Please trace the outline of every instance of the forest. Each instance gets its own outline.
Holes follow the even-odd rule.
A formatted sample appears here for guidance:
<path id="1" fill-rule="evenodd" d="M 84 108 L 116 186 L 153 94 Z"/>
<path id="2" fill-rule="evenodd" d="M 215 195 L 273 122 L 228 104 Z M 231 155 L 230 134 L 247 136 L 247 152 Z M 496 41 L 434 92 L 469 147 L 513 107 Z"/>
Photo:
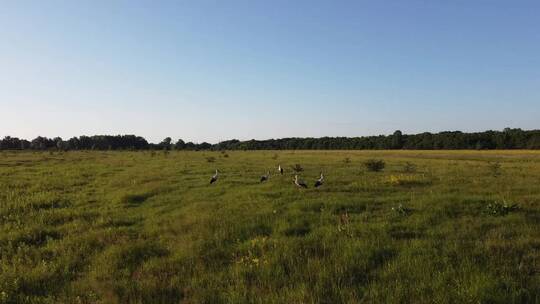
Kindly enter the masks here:
<path id="1" fill-rule="evenodd" d="M 74 137 L 64 141 L 61 137 L 50 138 L 39 136 L 31 140 L 7 136 L 0 140 L 0 150 L 153 150 L 388 150 L 402 149 L 413 150 L 448 150 L 471 149 L 479 150 L 492 149 L 540 149 L 540 130 L 524 130 L 517 128 L 506 128 L 501 131 L 488 131 L 472 133 L 457 131 L 448 131 L 436 133 L 404 134 L 398 130 L 389 135 L 353 137 L 287 138 L 276 139 L 240 141 L 235 139 L 212 144 L 205 142 L 200 143 L 186 142 L 181 139 L 173 141 L 169 136 L 159 143 L 149 143 L 144 137 L 133 135 L 99 135 Z"/>

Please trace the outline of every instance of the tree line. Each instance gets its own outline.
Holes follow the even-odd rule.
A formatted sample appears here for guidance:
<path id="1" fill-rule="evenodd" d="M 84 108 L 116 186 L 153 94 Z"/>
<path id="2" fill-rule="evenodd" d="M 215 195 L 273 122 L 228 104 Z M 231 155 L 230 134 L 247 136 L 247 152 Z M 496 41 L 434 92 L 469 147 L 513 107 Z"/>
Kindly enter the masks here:
<path id="1" fill-rule="evenodd" d="M 219 142 L 218 144 L 185 142 L 180 138 L 174 143 L 169 136 L 159 143 L 150 143 L 142 137 L 133 135 L 99 135 L 74 137 L 64 141 L 61 137 L 50 138 L 39 136 L 32 140 L 28 140 L 7 136 L 0 140 L 0 150 L 145 150 L 301 150 L 334 150 L 391 149 L 424 149 L 428 150 L 445 149 L 540 149 L 540 130 L 527 130 L 507 128 L 501 131 L 490 131 L 471 133 L 466 133 L 458 131 L 449 131 L 437 133 L 403 134 L 398 130 L 389 135 L 354 137 L 289 138 L 241 141 L 236 139 Z"/>

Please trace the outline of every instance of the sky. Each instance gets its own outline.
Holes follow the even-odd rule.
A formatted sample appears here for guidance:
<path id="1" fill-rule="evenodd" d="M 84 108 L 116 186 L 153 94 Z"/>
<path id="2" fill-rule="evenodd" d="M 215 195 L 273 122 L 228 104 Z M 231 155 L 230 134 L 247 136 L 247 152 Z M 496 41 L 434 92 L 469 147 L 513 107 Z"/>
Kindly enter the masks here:
<path id="1" fill-rule="evenodd" d="M 229 139 L 263 139 L 289 137 L 354 136 L 389 134 L 398 129 L 407 134 L 453 130 L 469 131 L 500 130 L 506 127 L 540 129 L 540 1 L 461 0 L 353 1 L 280 0 L 210 1 L 114 1 L 110 0 L 76 1 L 44 1 L 8 0 L 0 2 L 0 137 L 8 135 L 31 139 L 39 135 L 67 139 L 74 136 L 102 134 L 136 134 L 156 143 L 167 137 L 188 141 L 213 143 Z"/>

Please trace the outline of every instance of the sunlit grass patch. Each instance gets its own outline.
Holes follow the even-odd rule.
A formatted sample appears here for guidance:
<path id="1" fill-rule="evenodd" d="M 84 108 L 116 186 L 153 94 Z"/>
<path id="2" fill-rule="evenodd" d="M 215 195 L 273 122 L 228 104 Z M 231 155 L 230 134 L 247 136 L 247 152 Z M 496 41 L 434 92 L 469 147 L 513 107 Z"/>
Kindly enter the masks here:
<path id="1" fill-rule="evenodd" d="M 265 236 L 261 237 L 257 237 L 247 241 L 239 247 L 237 252 L 233 255 L 234 262 L 240 266 L 245 267 L 258 267 L 262 265 L 266 265 L 269 263 L 267 255 L 273 250 L 277 248 L 276 240 Z"/>
<path id="2" fill-rule="evenodd" d="M 388 183 L 395 186 L 423 186 L 431 184 L 431 180 L 428 178 L 423 174 L 393 174 L 388 177 Z"/>

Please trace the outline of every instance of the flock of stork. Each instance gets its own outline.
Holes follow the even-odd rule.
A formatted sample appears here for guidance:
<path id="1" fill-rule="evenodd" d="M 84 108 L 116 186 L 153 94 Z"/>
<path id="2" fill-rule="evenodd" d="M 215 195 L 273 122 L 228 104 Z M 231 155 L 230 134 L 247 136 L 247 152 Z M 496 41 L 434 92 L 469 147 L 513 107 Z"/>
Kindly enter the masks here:
<path id="1" fill-rule="evenodd" d="M 308 188 L 307 184 L 303 181 L 298 179 L 298 175 L 295 175 L 294 182 L 295 185 L 300 188 Z M 317 179 L 314 185 L 315 189 L 323 185 L 323 181 L 324 179 L 323 174 L 321 171 L 319 179 Z M 215 172 L 210 181 L 210 185 L 211 184 L 215 183 L 218 179 L 219 174 L 217 168 Z M 261 176 L 260 179 L 260 183 L 266 182 L 269 179 L 270 173 L 268 170 L 266 174 Z M 277 169 L 279 173 L 279 174 L 283 175 L 284 171 L 280 164 Z"/>

